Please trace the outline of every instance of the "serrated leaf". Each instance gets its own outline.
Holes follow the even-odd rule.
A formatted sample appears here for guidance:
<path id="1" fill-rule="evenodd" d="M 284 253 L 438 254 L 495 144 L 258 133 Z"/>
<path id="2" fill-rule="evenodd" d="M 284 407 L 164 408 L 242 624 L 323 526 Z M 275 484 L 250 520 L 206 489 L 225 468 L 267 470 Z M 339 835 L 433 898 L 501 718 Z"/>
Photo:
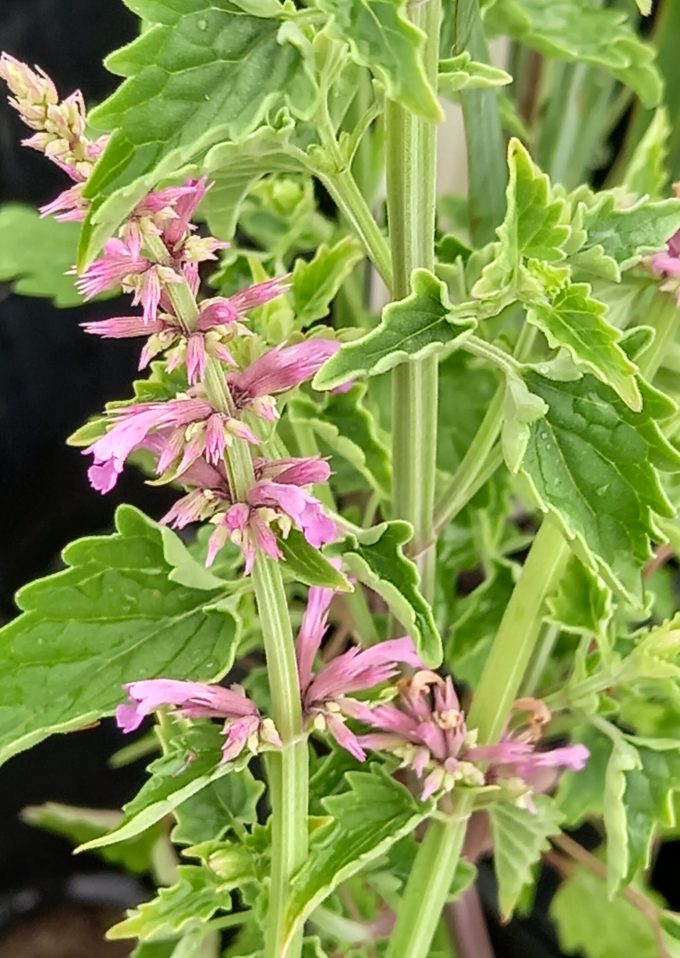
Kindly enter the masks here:
<path id="1" fill-rule="evenodd" d="M 512 915 L 524 887 L 533 881 L 532 868 L 539 860 L 543 851 L 549 848 L 548 836 L 559 833 L 563 817 L 551 798 L 543 795 L 534 795 L 535 813 L 510 804 L 498 803 L 490 806 L 489 813 L 494 853 L 494 867 L 498 883 L 499 905 L 502 919 L 506 920 Z"/>
<path id="2" fill-rule="evenodd" d="M 82 305 L 83 299 L 76 289 L 73 276 L 65 275 L 75 264 L 79 230 L 78 224 L 67 222 L 58 222 L 51 217 L 43 218 L 34 209 L 18 204 L 7 204 L 0 207 L 0 282 L 11 282 L 13 291 L 19 295 L 51 298 L 57 307 L 72 307 Z"/>
<path id="3" fill-rule="evenodd" d="M 131 839 L 140 834 L 203 790 L 228 775 L 239 775 L 249 762 L 251 756 L 245 752 L 232 763 L 221 763 L 223 739 L 219 726 L 206 721 L 194 723 L 185 728 L 178 722 L 171 740 L 168 753 L 153 761 L 148 767 L 149 777 L 135 797 L 123 806 L 123 818 L 115 828 L 103 835 L 89 840 L 78 848 L 79 852 L 102 848 Z M 231 826 L 230 821 L 225 821 L 225 826 Z"/>
<path id="4" fill-rule="evenodd" d="M 426 269 L 415 269 L 411 278 L 412 293 L 406 299 L 385 306 L 382 319 L 378 327 L 359 339 L 345 345 L 319 370 L 313 382 L 314 388 L 322 390 L 331 389 L 363 374 L 374 376 L 384 372 L 405 361 L 430 355 L 460 342 L 472 332 L 476 324 L 473 315 L 460 315 L 449 299 L 446 285 Z"/>
<path id="5" fill-rule="evenodd" d="M 630 25 L 624 11 L 593 6 L 588 0 L 520 0 L 497 0 L 489 10 L 487 25 L 492 32 L 508 33 L 511 37 L 548 56 L 595 65 L 607 70 L 636 92 L 646 107 L 655 106 L 662 97 L 662 85 L 660 75 L 654 64 L 654 49 L 640 40 Z"/>
<path id="6" fill-rule="evenodd" d="M 637 367 L 628 357 L 619 344 L 623 334 L 606 321 L 607 306 L 592 297 L 590 284 L 574 283 L 566 286 L 549 302 L 534 302 L 527 312 L 527 321 L 538 327 L 544 334 L 550 346 L 554 348 L 565 348 L 575 360 L 616 391 L 623 401 L 635 411 L 640 411 L 642 402 L 636 379 Z"/>
<path id="7" fill-rule="evenodd" d="M 356 265 L 363 257 L 362 248 L 353 237 L 345 237 L 332 247 L 323 244 L 319 247 L 311 261 L 297 260 L 292 273 L 291 282 L 291 293 L 298 324 L 303 328 L 311 323 L 328 315 L 331 303 L 337 294 L 343 282 L 351 273 Z"/>
<path id="8" fill-rule="evenodd" d="M 504 459 L 510 471 L 515 474 L 519 469 L 523 460 L 530 437 L 530 426 L 542 418 L 547 412 L 547 404 L 540 398 L 530 392 L 521 377 L 509 374 L 506 378 L 501 439 Z"/>
<path id="9" fill-rule="evenodd" d="M 665 195 L 668 179 L 666 164 L 668 156 L 671 127 L 667 108 L 662 106 L 657 111 L 630 159 L 626 169 L 622 186 L 625 190 L 638 196 L 647 195 L 654 199 Z"/>
<path id="10" fill-rule="evenodd" d="M 286 570 L 292 573 L 296 581 L 312 586 L 319 586 L 343 592 L 350 592 L 352 588 L 346 577 L 331 564 L 321 551 L 310 546 L 303 534 L 296 529 L 291 529 L 286 538 L 279 537 L 278 544 L 283 556 Z"/>
<path id="11" fill-rule="evenodd" d="M 512 76 L 504 70 L 482 62 L 474 61 L 469 52 L 465 51 L 456 56 L 439 61 L 438 87 L 445 96 L 457 93 L 463 90 L 494 88 L 512 83 Z"/>
<path id="12" fill-rule="evenodd" d="M 605 192 L 596 195 L 595 201 L 584 212 L 584 225 L 588 235 L 586 247 L 598 245 L 625 270 L 636 264 L 645 256 L 665 249 L 666 242 L 680 226 L 680 199 L 669 199 L 658 201 L 650 201 L 643 199 L 631 206 L 619 208 L 614 192 Z"/>
<path id="13" fill-rule="evenodd" d="M 406 0 L 317 0 L 316 6 L 332 18 L 326 30 L 334 37 L 348 42 L 352 57 L 357 63 L 368 68 L 384 85 L 387 96 L 424 118 L 437 122 L 443 120 L 443 114 L 425 71 L 422 54 L 426 38 L 421 30 L 408 21 L 406 14 Z"/>
<path id="14" fill-rule="evenodd" d="M 175 813 L 177 824 L 172 831 L 173 843 L 193 845 L 203 842 L 221 839 L 228 829 L 238 828 L 238 823 L 253 823 L 257 821 L 257 804 L 265 789 L 264 783 L 258 781 L 246 766 L 212 782 L 176 808 Z"/>
<path id="15" fill-rule="evenodd" d="M 637 641 L 633 650 L 624 663 L 626 681 L 642 681 L 646 679 L 667 679 L 680 678 L 680 614 L 661 625 L 648 631 Z"/>
<path id="16" fill-rule="evenodd" d="M 115 827 L 121 821 L 122 813 L 118 811 L 76 807 L 53 802 L 48 802 L 42 805 L 28 806 L 21 811 L 21 819 L 28 824 L 67 839 L 77 845 L 99 836 Z M 133 839 L 109 848 L 102 849 L 98 853 L 104 861 L 122 868 L 129 872 L 142 874 L 152 870 L 154 849 L 157 844 L 164 836 L 164 830 L 160 825 Z"/>
<path id="17" fill-rule="evenodd" d="M 509 143 L 507 157 L 509 176 L 506 192 L 506 212 L 503 222 L 497 231 L 500 243 L 499 255 L 484 269 L 481 279 L 473 286 L 472 295 L 478 297 L 497 296 L 499 290 L 508 285 L 518 286 L 523 261 L 534 259 L 546 263 L 557 263 L 565 259 L 564 247 L 570 235 L 565 201 L 554 196 L 548 178 L 533 161 L 529 153 L 518 139 L 512 138 Z"/>
<path id="18" fill-rule="evenodd" d="M 314 110 L 318 92 L 312 76 L 311 53 L 304 38 L 291 23 L 248 15 L 227 0 L 129 0 L 128 5 L 145 20 L 146 28 L 138 38 L 106 59 L 110 70 L 127 78 L 115 93 L 93 110 L 89 118 L 94 127 L 113 133 L 87 184 L 86 193 L 93 202 L 93 210 L 84 227 L 81 255 L 94 252 L 140 198 L 162 178 L 171 175 L 218 142 L 247 135 L 263 121 L 269 111 L 285 104 L 295 116 L 309 118 Z"/>
<path id="19" fill-rule="evenodd" d="M 212 233 L 222 238 L 231 239 L 235 232 L 240 210 L 246 195 L 263 176 L 274 173 L 296 172 L 304 169 L 304 155 L 291 147 L 291 137 L 295 128 L 294 120 L 283 111 L 270 125 L 262 125 L 248 135 L 217 144 L 207 151 L 202 167 L 213 185 L 203 200 L 202 209 Z"/>
<path id="20" fill-rule="evenodd" d="M 63 550 L 67 569 L 23 587 L 16 599 L 24 613 L 0 631 L 0 761 L 55 733 L 72 730 L 112 713 L 124 696 L 121 685 L 135 680 L 159 677 L 212 681 L 224 674 L 233 661 L 239 626 L 231 612 L 213 612 L 203 608 L 220 594 L 186 588 L 168 580 L 172 568 L 164 559 L 162 534 L 158 525 L 129 505 L 117 510 L 115 535 L 80 539 Z"/>
<path id="21" fill-rule="evenodd" d="M 572 741 L 584 744 L 589 752 L 589 757 L 584 769 L 578 772 L 566 771 L 561 775 L 555 801 L 565 817 L 565 824 L 573 828 L 583 823 L 587 818 L 601 815 L 604 801 L 606 772 L 613 748 L 612 740 L 598 729 L 589 725 L 573 731 Z"/>
<path id="22" fill-rule="evenodd" d="M 174 886 L 161 888 L 156 898 L 142 904 L 135 910 L 128 912 L 128 918 L 110 928 L 106 936 L 109 941 L 136 937 L 143 941 L 151 941 L 170 937 L 197 929 L 218 911 L 229 911 L 231 907 L 231 890 L 234 886 L 231 882 L 223 881 L 213 872 L 206 867 L 182 865 L 177 868 L 179 878 Z"/>
<path id="23" fill-rule="evenodd" d="M 618 730 L 612 728 L 611 738 L 613 747 L 605 771 L 603 802 L 603 815 L 607 839 L 607 890 L 610 898 L 614 896 L 628 873 L 630 862 L 626 809 L 623 797 L 626 790 L 626 773 L 641 769 L 641 762 L 638 752 Z"/>
<path id="24" fill-rule="evenodd" d="M 576 866 L 560 885 L 550 904 L 550 915 L 556 926 L 561 949 L 569 955 L 577 954 L 587 958 L 622 958 L 629 955 L 638 958 L 661 958 L 658 935 L 649 918 L 636 906 L 620 896 L 610 900 L 603 880 L 591 872 Z M 667 940 L 666 958 L 677 958 L 680 951 L 671 940 Z M 650 899 L 650 911 L 656 904 L 651 893 L 636 889 L 638 893 Z"/>
<path id="25" fill-rule="evenodd" d="M 606 386 L 588 375 L 575 382 L 550 381 L 533 371 L 526 371 L 525 380 L 530 390 L 544 400 L 549 407 L 545 417 L 531 427 L 531 435 L 522 467 L 542 508 L 558 517 L 574 550 L 613 587 L 633 601 L 642 602 L 640 569 L 651 555 L 650 540 L 655 534 L 653 515 L 669 516 L 674 513 L 661 487 L 657 470 L 676 472 L 680 469 L 680 456 L 666 441 L 652 415 L 659 412 L 652 398 L 646 395 L 642 412 L 633 412 Z"/>
<path id="26" fill-rule="evenodd" d="M 349 391 L 328 394 L 323 405 L 319 406 L 306 397 L 299 397 L 289 402 L 288 411 L 292 421 L 307 429 L 312 429 L 330 450 L 347 461 L 361 477 L 360 482 L 366 482 L 385 499 L 389 499 L 391 491 L 391 476 L 390 453 L 378 435 L 376 425 L 373 417 L 362 401 L 367 389 L 366 384 L 355 384 Z"/>
<path id="27" fill-rule="evenodd" d="M 419 578 L 416 566 L 405 556 L 402 547 L 412 538 L 412 527 L 404 521 L 389 521 L 361 533 L 347 535 L 344 540 L 331 546 L 332 551 L 342 555 L 344 564 L 350 573 L 382 597 L 393 614 L 413 640 L 420 656 L 431 667 L 437 667 L 442 661 L 442 644 L 430 607 L 419 591 Z"/>
<path id="28" fill-rule="evenodd" d="M 350 772 L 346 775 L 349 791 L 328 798 L 322 803 L 329 814 L 333 816 L 333 823 L 326 827 L 312 846 L 307 860 L 293 880 L 286 926 L 288 940 L 318 905 L 339 885 L 389 849 L 395 842 L 412 832 L 416 825 L 432 813 L 433 802 L 421 803 L 413 795 L 375 764 L 370 772 Z"/>
<path id="29" fill-rule="evenodd" d="M 548 600 L 549 619 L 566 631 L 577 635 L 592 636 L 603 636 L 607 624 L 613 613 L 612 593 L 598 575 L 580 561 L 576 556 L 571 556 L 561 577 L 557 593 Z"/>

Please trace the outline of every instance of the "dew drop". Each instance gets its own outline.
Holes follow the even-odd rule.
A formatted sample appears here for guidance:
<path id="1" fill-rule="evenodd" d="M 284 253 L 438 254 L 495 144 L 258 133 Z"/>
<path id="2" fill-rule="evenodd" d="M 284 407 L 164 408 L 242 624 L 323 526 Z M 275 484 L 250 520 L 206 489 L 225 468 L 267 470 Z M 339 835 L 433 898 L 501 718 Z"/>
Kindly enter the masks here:
<path id="1" fill-rule="evenodd" d="M 201 31 L 206 31 L 208 27 L 208 23 L 207 19 L 203 18 L 202 18 L 197 21 L 197 28 Z"/>
<path id="2" fill-rule="evenodd" d="M 549 366 L 546 364 L 541 364 L 539 368 L 541 374 L 546 375 L 548 374 L 549 370 Z"/>

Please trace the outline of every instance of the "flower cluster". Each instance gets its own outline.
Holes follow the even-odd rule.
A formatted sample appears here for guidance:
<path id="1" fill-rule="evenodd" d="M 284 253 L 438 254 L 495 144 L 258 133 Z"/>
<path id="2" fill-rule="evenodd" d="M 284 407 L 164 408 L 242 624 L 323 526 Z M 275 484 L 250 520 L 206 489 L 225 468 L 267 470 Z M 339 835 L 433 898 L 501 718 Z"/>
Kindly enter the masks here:
<path id="1" fill-rule="evenodd" d="M 661 286 L 662 291 L 674 293 L 679 307 L 680 305 L 680 229 L 667 241 L 666 250 L 651 257 L 648 263 L 655 274 L 664 280 Z M 680 197 L 680 183 L 675 183 L 674 190 L 676 196 Z"/>
<path id="2" fill-rule="evenodd" d="M 139 367 L 145 367 L 153 357 L 165 353 L 168 373 L 181 367 L 185 369 L 188 389 L 164 401 L 118 404 L 108 414 L 106 432 L 84 451 L 94 458 L 88 474 L 93 487 L 104 494 L 113 488 L 130 454 L 142 449 L 153 455 L 159 481 L 176 481 L 187 491 L 164 519 L 180 528 L 190 522 L 209 520 L 216 525 L 208 549 L 208 565 L 228 539 L 242 547 L 248 574 L 259 551 L 278 561 L 282 555 L 277 539 L 297 527 L 314 548 L 333 540 L 336 528 L 306 487 L 329 479 L 328 464 L 319 458 L 268 461 L 256 457 L 252 488 L 233 490 L 224 457 L 234 439 L 260 447 L 257 423 L 278 418 L 275 396 L 307 382 L 339 346 L 332 340 L 315 338 L 263 351 L 246 326 L 248 311 L 267 303 L 287 290 L 286 276 L 249 287 L 229 297 L 200 298 L 199 266 L 228 245 L 210 236 L 200 236 L 192 219 L 210 185 L 202 178 L 155 190 L 140 200 L 100 255 L 79 277 L 76 285 L 86 299 L 120 287 L 142 312 L 83 324 L 86 332 L 106 338 L 143 338 Z M 14 96 L 10 101 L 35 134 L 27 144 L 43 151 L 71 176 L 77 184 L 42 209 L 60 219 L 83 219 L 89 204 L 81 191 L 106 141 L 85 138 L 85 108 L 80 92 L 60 102 L 55 86 L 48 77 L 5 55 L 0 60 L 0 72 Z M 233 345 L 250 336 L 248 355 L 261 354 L 246 366 L 238 366 Z"/>

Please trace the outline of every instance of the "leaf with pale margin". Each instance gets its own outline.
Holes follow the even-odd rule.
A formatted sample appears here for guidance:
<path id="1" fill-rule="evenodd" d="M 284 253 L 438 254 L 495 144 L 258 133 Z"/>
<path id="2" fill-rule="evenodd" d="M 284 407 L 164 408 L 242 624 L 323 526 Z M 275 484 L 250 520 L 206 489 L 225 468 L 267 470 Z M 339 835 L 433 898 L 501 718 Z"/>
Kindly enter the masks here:
<path id="1" fill-rule="evenodd" d="M 507 157 L 509 176 L 506 192 L 507 205 L 504 220 L 497 231 L 500 242 L 499 255 L 482 271 L 482 276 L 472 289 L 472 296 L 483 298 L 497 296 L 499 290 L 508 285 L 518 286 L 520 279 L 520 269 L 526 259 L 533 259 L 547 263 L 557 263 L 565 259 L 564 246 L 569 238 L 568 209 L 565 200 L 554 196 L 547 175 L 541 172 L 519 139 L 513 138 L 509 141 Z"/>
<path id="2" fill-rule="evenodd" d="M 373 860 L 382 855 L 396 842 L 413 831 L 417 824 L 430 815 L 434 806 L 433 802 L 422 803 L 379 766 L 374 764 L 370 772 L 350 772 L 346 775 L 349 791 L 328 798 L 322 803 L 334 821 L 324 829 L 312 846 L 307 860 L 293 879 L 286 919 L 286 942 L 296 930 L 339 884 L 358 872 Z"/>
<path id="3" fill-rule="evenodd" d="M 350 534 L 328 549 L 342 556 L 344 565 L 349 573 L 382 597 L 393 614 L 413 640 L 419 655 L 430 667 L 436 667 L 442 662 L 442 643 L 430 607 L 419 591 L 419 576 L 415 564 L 403 554 L 403 545 L 412 538 L 413 530 L 409 523 L 398 520 L 383 523 L 361 533 Z"/>
<path id="4" fill-rule="evenodd" d="M 163 178 L 172 175 L 220 141 L 247 136 L 263 122 L 269 111 L 285 104 L 296 117 L 310 118 L 319 96 L 313 77 L 312 55 L 304 36 L 290 23 L 248 15 L 227 0 L 126 0 L 128 6 L 147 22 L 147 28 L 136 40 L 106 58 L 110 71 L 127 78 L 114 94 L 93 110 L 89 118 L 93 126 L 113 133 L 84 190 L 94 206 L 83 227 L 80 260 L 94 253 L 139 199 Z"/>
<path id="5" fill-rule="evenodd" d="M 313 381 L 314 388 L 321 390 L 332 389 L 359 375 L 378 375 L 410 359 L 420 358 L 439 352 L 444 348 L 458 345 L 475 329 L 476 321 L 472 312 L 462 312 L 450 302 L 445 284 L 426 269 L 415 269 L 411 278 L 412 293 L 406 299 L 386 305 L 380 324 L 368 334 L 344 346 L 322 366 Z"/>
<path id="6" fill-rule="evenodd" d="M 510 374 L 506 377 L 501 438 L 503 454 L 508 469 L 514 474 L 518 472 L 524 457 L 531 433 L 530 426 L 542 418 L 547 412 L 547 404 L 539 397 L 531 393 L 520 376 Z"/>
<path id="7" fill-rule="evenodd" d="M 640 262 L 643 257 L 665 249 L 667 240 L 680 228 L 680 200 L 674 198 L 657 201 L 640 200 L 632 206 L 620 207 L 615 194 L 608 191 L 593 196 L 591 201 L 584 211 L 583 223 L 588 235 L 584 249 L 599 245 L 605 254 L 616 260 L 622 270 L 626 270 Z"/>
<path id="8" fill-rule="evenodd" d="M 352 237 L 345 237 L 332 247 L 322 244 L 317 250 L 311 261 L 297 260 L 293 269 L 291 279 L 291 294 L 298 325 L 302 328 L 329 315 L 331 303 L 344 282 L 364 256 L 360 243 Z"/>
<path id="9" fill-rule="evenodd" d="M 604 637 L 607 624 L 611 619 L 613 612 L 613 605 L 611 591 L 598 575 L 573 555 L 569 560 L 565 570 L 561 577 L 557 593 L 548 600 L 548 612 L 550 620 L 566 631 L 578 635 Z"/>
<path id="10" fill-rule="evenodd" d="M 306 168 L 304 154 L 291 145 L 291 138 L 296 124 L 286 111 L 281 111 L 271 124 L 261 126 L 248 135 L 217 144 L 208 150 L 201 167 L 213 185 L 202 202 L 201 209 L 213 234 L 224 239 L 231 239 L 235 232 L 240 210 L 246 196 L 256 183 L 267 174 L 299 172 Z"/>
<path id="11" fill-rule="evenodd" d="M 672 619 L 646 632 L 637 640 L 632 652 L 626 659 L 624 665 L 625 670 L 624 675 L 626 681 L 663 680 L 680 678 L 680 613 Z"/>
<path id="12" fill-rule="evenodd" d="M 532 867 L 540 860 L 541 854 L 549 848 L 548 837 L 559 833 L 563 817 L 553 800 L 542 794 L 533 797 L 535 812 L 505 803 L 493 804 L 488 811 L 490 819 L 494 853 L 494 867 L 498 883 L 499 904 L 502 920 L 510 919 L 524 887 L 533 881 Z"/>
<path id="13" fill-rule="evenodd" d="M 550 904 L 550 915 L 556 927 L 561 950 L 568 955 L 577 954 L 586 958 L 660 958 L 680 958 L 680 946 L 669 937 L 662 934 L 661 938 L 647 915 L 629 901 L 620 896 L 610 900 L 603 880 L 591 872 L 577 866 L 571 869 L 567 879 L 561 883 Z M 649 890 L 636 889 L 637 893 L 649 899 L 651 914 L 656 909 L 655 894 Z M 660 950 L 660 940 L 664 943 L 665 953 Z"/>
<path id="14" fill-rule="evenodd" d="M 522 468 L 542 509 L 557 516 L 575 552 L 613 587 L 634 602 L 642 602 L 641 568 L 651 556 L 650 538 L 656 536 L 653 515 L 670 516 L 675 514 L 661 487 L 657 470 L 680 471 L 680 456 L 665 440 L 654 417 L 663 418 L 669 411 L 667 404 L 645 386 L 643 411 L 636 413 L 629 409 L 612 390 L 589 375 L 575 382 L 553 382 L 532 371 L 524 372 L 527 387 L 549 405 L 545 417 L 531 426 L 531 435 Z"/>
<path id="15" fill-rule="evenodd" d="M 110 940 L 137 938 L 143 941 L 161 940 L 199 928 L 201 924 L 207 921 L 218 911 L 229 911 L 231 907 L 231 890 L 235 887 L 232 882 L 222 880 L 208 868 L 202 866 L 180 865 L 177 870 L 178 880 L 173 886 L 161 888 L 156 898 L 141 904 L 138 909 L 128 912 L 128 917 L 111 928 L 105 937 Z"/>
<path id="16" fill-rule="evenodd" d="M 662 81 L 654 62 L 654 49 L 639 39 L 623 11 L 595 7 L 587 0 L 497 0 L 490 8 L 486 23 L 491 33 L 504 33 L 547 56 L 601 67 L 614 75 L 637 94 L 646 107 L 656 106 L 662 97 Z"/>
<path id="17" fill-rule="evenodd" d="M 21 819 L 28 824 L 69 840 L 74 844 L 80 844 L 90 839 L 98 837 L 116 826 L 122 817 L 122 813 L 116 810 L 108 810 L 78 807 L 51 802 L 42 805 L 25 807 L 21 813 Z M 136 874 L 148 873 L 153 870 L 153 860 L 154 850 L 159 841 L 165 839 L 165 830 L 161 824 L 130 840 L 108 848 L 101 849 L 98 853 L 104 861 Z"/>
<path id="18" fill-rule="evenodd" d="M 185 728 L 178 719 L 166 754 L 153 761 L 148 767 L 149 777 L 135 797 L 123 807 L 123 818 L 115 828 L 106 834 L 90 840 L 79 847 L 78 851 L 87 851 L 126 841 L 140 834 L 197 794 L 226 775 L 239 775 L 252 757 L 247 751 L 230 763 L 221 763 L 224 740 L 219 725 L 208 721 L 194 722 Z"/>
<path id="19" fill-rule="evenodd" d="M 447 97 L 463 90 L 494 88 L 512 83 L 512 76 L 504 70 L 485 63 L 472 60 L 470 53 L 466 51 L 451 58 L 440 60 L 439 65 L 438 85 L 441 93 Z"/>
<path id="20" fill-rule="evenodd" d="M 591 285 L 584 283 L 575 283 L 564 286 L 551 301 L 534 302 L 527 312 L 527 321 L 541 330 L 552 348 L 565 348 L 574 360 L 615 390 L 620 397 L 632 410 L 640 411 L 642 402 L 636 379 L 637 367 L 628 357 L 619 344 L 623 334 L 606 321 L 607 305 L 591 297 Z"/>
<path id="21" fill-rule="evenodd" d="M 638 196 L 647 195 L 654 199 L 663 197 L 667 189 L 668 177 L 666 166 L 668 157 L 671 126 L 667 108 L 663 105 L 656 112 L 644 135 L 636 147 L 626 168 L 625 175 L 622 185 L 625 190 Z"/>
<path id="22" fill-rule="evenodd" d="M 229 829 L 238 829 L 240 823 L 254 824 L 257 820 L 257 804 L 265 789 L 264 783 L 258 781 L 246 767 L 211 782 L 190 798 L 182 802 L 174 811 L 177 823 L 172 833 L 172 839 L 175 844 L 194 845 L 203 842 L 221 839 Z"/>
<path id="23" fill-rule="evenodd" d="M 407 0 L 316 0 L 316 6 L 331 17 L 327 30 L 331 36 L 347 42 L 353 59 L 359 64 L 367 67 L 385 86 L 386 95 L 418 115 L 435 122 L 441 122 L 443 114 L 425 71 L 422 54 L 425 43 L 425 34 L 406 19 Z"/>
<path id="24" fill-rule="evenodd" d="M 50 298 L 57 307 L 72 307 L 82 305 L 83 299 L 76 289 L 73 276 L 65 275 L 73 266 L 75 262 L 79 230 L 78 223 L 59 223 L 51 217 L 43 218 L 34 209 L 18 204 L 8 204 L 0 207 L 0 282 L 11 282 L 13 291 L 19 295 Z"/>
<path id="25" fill-rule="evenodd" d="M 344 575 L 332 565 L 320 550 L 311 546 L 300 531 L 292 528 L 286 537 L 279 536 L 278 545 L 283 555 L 284 563 L 284 573 L 291 573 L 295 580 L 310 586 L 318 586 L 342 592 L 352 592 L 352 587 Z"/>
<path id="26" fill-rule="evenodd" d="M 2 761 L 53 734 L 79 728 L 112 713 L 124 696 L 121 686 L 130 681 L 159 677 L 209 681 L 219 678 L 231 666 L 236 648 L 239 626 L 232 613 L 211 611 L 204 608 L 221 593 L 187 588 L 168 580 L 172 569 L 164 557 L 162 533 L 158 525 L 131 506 L 121 506 L 116 513 L 116 535 L 79 539 L 64 550 L 63 559 L 70 568 L 25 586 L 16 597 L 23 614 L 0 630 L 0 756 Z"/>
<path id="27" fill-rule="evenodd" d="M 389 499 L 391 491 L 391 479 L 390 452 L 379 437 L 374 418 L 362 401 L 367 391 L 366 384 L 356 384 L 348 391 L 328 394 L 323 404 L 319 406 L 307 397 L 297 397 L 289 403 L 287 409 L 291 421 L 305 429 L 311 429 L 331 452 L 345 460 L 354 468 L 362 485 L 366 482 L 384 499 Z M 338 471 L 338 465 L 333 464 L 334 472 Z"/>

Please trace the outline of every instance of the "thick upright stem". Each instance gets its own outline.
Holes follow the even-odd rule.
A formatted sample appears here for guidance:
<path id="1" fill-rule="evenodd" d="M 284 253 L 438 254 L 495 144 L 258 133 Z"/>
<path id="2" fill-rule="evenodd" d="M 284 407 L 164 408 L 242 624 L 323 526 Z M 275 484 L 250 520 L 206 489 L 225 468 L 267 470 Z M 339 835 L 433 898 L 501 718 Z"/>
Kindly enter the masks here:
<path id="1" fill-rule="evenodd" d="M 434 563 L 433 520 L 436 460 L 438 385 L 438 366 L 436 358 L 406 362 L 394 370 L 392 418 L 394 487 L 393 496 L 393 516 L 410 521 L 414 528 L 412 551 L 416 555 L 424 594 L 431 597 L 434 589 Z M 395 299 L 402 299 L 410 293 L 411 273 L 417 267 L 434 268 L 434 228 L 436 189 L 436 125 L 418 117 L 397 103 L 388 100 L 385 111 L 387 185 L 387 199 L 393 274 L 392 292 Z M 412 7 L 412 20 L 426 33 L 425 67 L 432 84 L 436 86 L 441 9 L 440 0 L 426 0 Z"/>

